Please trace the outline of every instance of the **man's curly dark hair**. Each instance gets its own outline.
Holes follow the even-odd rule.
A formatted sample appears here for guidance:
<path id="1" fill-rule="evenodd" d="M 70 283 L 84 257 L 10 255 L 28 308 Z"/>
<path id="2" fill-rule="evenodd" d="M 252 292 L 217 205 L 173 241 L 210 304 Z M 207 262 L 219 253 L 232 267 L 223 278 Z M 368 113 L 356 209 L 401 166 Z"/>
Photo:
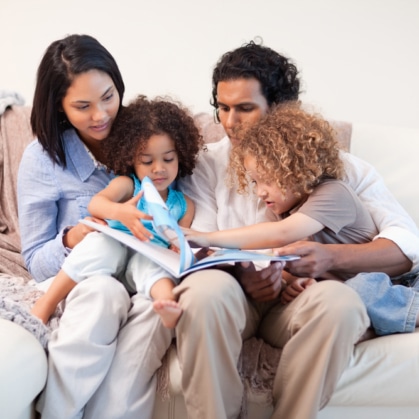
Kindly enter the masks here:
<path id="1" fill-rule="evenodd" d="M 286 57 L 267 47 L 252 41 L 234 50 L 225 53 L 220 59 L 213 70 L 212 83 L 212 99 L 210 103 L 216 110 L 218 109 L 217 96 L 217 87 L 219 82 L 223 81 L 236 80 L 241 78 L 248 79 L 254 78 L 260 82 L 262 93 L 266 99 L 269 107 L 287 101 L 293 101 L 298 99 L 300 91 L 300 82 L 297 67 Z"/>
<path id="2" fill-rule="evenodd" d="M 139 155 L 145 148 L 149 139 L 154 135 L 166 134 L 174 141 L 179 163 L 178 177 L 191 175 L 194 168 L 199 151 L 203 148 L 203 140 L 189 111 L 179 103 L 174 101 L 167 97 L 158 97 L 152 100 L 141 94 L 128 105 L 123 107 L 113 125 L 110 135 L 103 143 L 103 160 L 109 170 L 118 175 L 129 175 L 135 173 L 134 166 Z"/>

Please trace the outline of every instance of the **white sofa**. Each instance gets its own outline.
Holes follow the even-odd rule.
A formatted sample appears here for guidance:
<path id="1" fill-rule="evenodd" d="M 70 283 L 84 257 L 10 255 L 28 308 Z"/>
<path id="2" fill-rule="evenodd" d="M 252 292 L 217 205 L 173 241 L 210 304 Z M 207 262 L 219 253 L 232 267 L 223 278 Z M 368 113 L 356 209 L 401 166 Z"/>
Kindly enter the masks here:
<path id="1" fill-rule="evenodd" d="M 337 388 L 329 404 L 318 415 L 319 419 L 368 419 L 372 418 L 389 419 L 417 419 L 419 415 L 419 328 L 416 333 L 376 338 L 359 344 L 355 348 L 351 361 L 340 380 Z M 11 419 L 34 418 L 33 402 L 45 384 L 47 370 L 46 355 L 38 339 L 18 324 L 8 320 L 0 319 L 0 418 Z M 390 188 L 419 224 L 419 209 L 416 202 L 415 188 L 408 188 L 413 179 L 419 178 L 419 167 L 416 163 L 415 149 L 419 154 L 419 129 L 353 124 L 349 132 L 347 124 L 341 134 L 350 136 L 352 152 L 377 166 Z M 170 375 L 169 394 L 158 395 L 155 406 L 154 419 L 183 419 L 187 417 L 180 384 L 180 369 L 174 344 L 164 364 Z M 248 418 L 253 419 L 269 418 L 272 409 L 268 394 L 260 394 L 248 389 L 247 393 L 248 407 Z M 205 116 L 201 116 L 205 122 L 202 126 L 204 136 L 211 142 L 220 135 L 220 126 L 213 126 Z M 313 353 L 313 364 L 317 360 Z"/>

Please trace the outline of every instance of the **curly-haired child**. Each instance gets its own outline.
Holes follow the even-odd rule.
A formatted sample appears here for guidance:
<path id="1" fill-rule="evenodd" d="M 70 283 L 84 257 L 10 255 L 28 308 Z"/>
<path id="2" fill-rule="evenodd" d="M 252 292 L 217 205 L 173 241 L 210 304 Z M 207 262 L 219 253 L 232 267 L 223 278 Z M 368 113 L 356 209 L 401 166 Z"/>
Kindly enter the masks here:
<path id="1" fill-rule="evenodd" d="M 376 227 L 368 211 L 350 187 L 341 180 L 344 172 L 343 163 L 339 156 L 339 145 L 332 127 L 320 115 L 304 110 L 300 103 L 292 102 L 278 105 L 261 120 L 250 128 L 242 127 L 237 132 L 238 143 L 232 151 L 230 168 L 232 181 L 237 182 L 240 194 L 249 192 L 249 185 L 253 185 L 259 198 L 265 202 L 267 208 L 279 217 L 278 221 L 261 223 L 244 227 L 207 233 L 191 231 L 187 232 L 188 240 L 200 246 L 215 246 L 231 248 L 254 249 L 274 248 L 307 238 L 324 243 L 363 243 L 371 241 L 377 233 Z M 312 278 L 297 278 L 287 274 L 283 285 L 282 302 L 289 302 L 307 287 L 317 282 Z M 330 272 L 326 278 L 346 279 L 342 273 Z"/>
<path id="2" fill-rule="evenodd" d="M 165 98 L 148 99 L 144 96 L 138 96 L 135 100 L 121 110 L 109 136 L 102 144 L 103 160 L 107 168 L 116 175 L 105 188 L 94 196 L 87 208 L 96 221 L 104 223 L 105 218 L 112 227 L 124 230 L 144 241 L 150 240 L 167 247 L 167 243 L 154 236 L 151 218 L 147 213 L 147 205 L 141 198 L 141 181 L 146 175 L 150 178 L 171 212 L 181 227 L 190 227 L 194 214 L 194 203 L 181 192 L 172 188 L 173 182 L 179 177 L 192 174 L 198 153 L 203 148 L 203 141 L 191 115 L 179 104 Z M 46 323 L 58 305 L 79 282 L 93 275 L 111 275 L 123 281 L 128 291 L 133 293 L 139 292 L 154 300 L 153 306 L 165 326 L 171 328 L 175 326 L 182 312 L 172 292 L 177 280 L 162 268 L 144 256 L 130 249 L 118 241 L 102 233 L 92 231 L 71 252 L 47 292 L 36 302 L 32 309 L 32 313 Z"/>

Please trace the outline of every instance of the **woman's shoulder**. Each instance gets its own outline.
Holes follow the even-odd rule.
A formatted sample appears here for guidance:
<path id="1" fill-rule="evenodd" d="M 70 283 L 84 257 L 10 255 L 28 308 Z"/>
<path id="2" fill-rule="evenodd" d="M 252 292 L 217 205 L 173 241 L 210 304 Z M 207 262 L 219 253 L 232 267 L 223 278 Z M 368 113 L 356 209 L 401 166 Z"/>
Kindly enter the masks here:
<path id="1" fill-rule="evenodd" d="M 39 139 L 35 139 L 29 143 L 25 149 L 22 155 L 21 161 L 21 165 L 30 164 L 39 164 L 48 165 L 50 161 L 48 155 L 38 140 Z"/>

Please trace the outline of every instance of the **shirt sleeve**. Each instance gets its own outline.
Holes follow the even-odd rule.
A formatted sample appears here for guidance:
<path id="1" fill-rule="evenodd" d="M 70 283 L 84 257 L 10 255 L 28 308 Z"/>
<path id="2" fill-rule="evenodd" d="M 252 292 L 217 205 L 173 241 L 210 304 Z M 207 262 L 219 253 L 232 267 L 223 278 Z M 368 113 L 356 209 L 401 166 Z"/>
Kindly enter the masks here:
<path id="1" fill-rule="evenodd" d="M 192 199 L 195 205 L 195 213 L 191 228 L 200 231 L 214 231 L 218 230 L 217 219 L 217 214 L 218 208 L 216 195 L 217 173 L 215 172 L 212 160 L 213 156 L 210 148 L 212 144 L 208 144 L 208 149 L 201 152 L 192 176 L 188 176 L 179 180 L 179 189 Z"/>
<path id="2" fill-rule="evenodd" d="M 31 143 L 23 154 L 18 173 L 18 200 L 19 222 L 22 247 L 22 254 L 29 271 L 36 281 L 40 282 L 57 274 L 67 253 L 62 240 L 63 229 L 57 231 L 57 224 L 60 194 L 59 188 L 53 175 L 53 164 L 45 154 L 39 153 L 40 147 L 35 143 Z"/>
<path id="3" fill-rule="evenodd" d="M 413 220 L 399 203 L 386 186 L 383 179 L 378 173 L 373 166 L 349 153 L 343 152 L 341 156 L 345 164 L 346 180 L 354 190 L 368 209 L 378 229 L 379 233 L 374 239 L 383 238 L 393 241 L 412 262 L 412 272 L 419 272 L 419 232 L 417 227 Z"/>
<path id="4" fill-rule="evenodd" d="M 304 204 L 300 207 L 298 211 L 321 223 L 325 227 L 337 234 L 345 227 L 353 224 L 357 216 L 357 208 L 348 189 L 340 181 L 329 181 L 317 186 Z"/>

